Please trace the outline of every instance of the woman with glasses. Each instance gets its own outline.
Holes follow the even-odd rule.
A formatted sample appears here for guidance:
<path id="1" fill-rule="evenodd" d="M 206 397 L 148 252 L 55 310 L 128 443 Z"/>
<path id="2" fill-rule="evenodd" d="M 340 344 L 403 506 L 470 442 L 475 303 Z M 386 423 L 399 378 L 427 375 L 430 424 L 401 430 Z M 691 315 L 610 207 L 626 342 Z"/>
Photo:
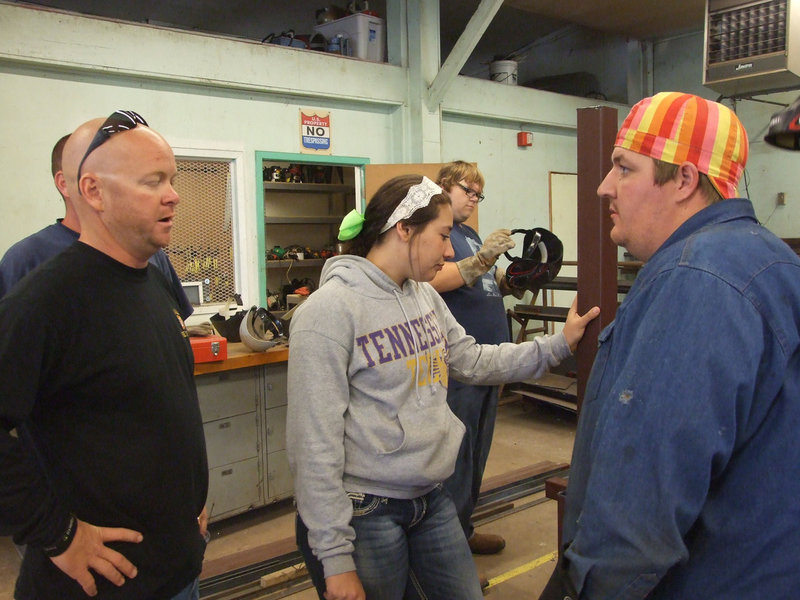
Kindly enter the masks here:
<path id="1" fill-rule="evenodd" d="M 526 290 L 511 290 L 507 284 L 504 270 L 495 264 L 499 256 L 514 246 L 510 229 L 500 229 L 489 234 L 484 241 L 467 222 L 483 199 L 484 177 L 475 164 L 459 160 L 443 165 L 437 176 L 437 183 L 451 196 L 454 224 L 450 239 L 455 253 L 430 283 L 439 292 L 459 324 L 480 344 L 498 344 L 511 341 L 503 296 L 512 294 L 520 299 Z M 461 524 L 472 552 L 476 554 L 495 554 L 505 547 L 505 539 L 497 534 L 476 532 L 471 519 L 479 496 L 480 488 L 493 437 L 499 397 L 499 386 L 453 381 L 448 390 L 447 403 L 466 428 L 453 475 L 446 480 L 445 487 L 454 500 Z"/>
<path id="2" fill-rule="evenodd" d="M 454 219 L 449 197 L 428 178 L 410 175 L 391 179 L 377 191 L 362 216 L 353 210 L 343 221 L 339 238 L 348 241 L 347 253 L 326 261 L 319 289 L 298 308 L 291 322 L 288 385 L 287 446 L 295 482 L 298 542 L 320 598 L 327 600 L 382 600 L 411 598 L 479 600 L 482 596 L 476 570 L 452 501 L 440 483 L 452 473 L 464 428 L 446 404 L 448 378 L 491 384 L 536 377 L 570 354 L 598 309 L 579 317 L 573 307 L 563 333 L 523 344 L 479 346 L 455 320 L 438 294 L 428 283 L 454 253 L 449 238 Z"/>

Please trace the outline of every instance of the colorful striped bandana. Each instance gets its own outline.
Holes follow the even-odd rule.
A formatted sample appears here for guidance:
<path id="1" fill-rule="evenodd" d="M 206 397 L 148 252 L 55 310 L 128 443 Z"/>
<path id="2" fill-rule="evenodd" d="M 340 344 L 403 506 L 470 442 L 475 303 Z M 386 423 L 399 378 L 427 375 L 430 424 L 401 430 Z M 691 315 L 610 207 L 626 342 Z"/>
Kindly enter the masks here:
<path id="1" fill-rule="evenodd" d="M 680 164 L 687 161 L 695 165 L 701 173 L 705 173 L 724 199 L 736 197 L 736 188 L 748 158 L 748 141 L 746 131 L 736 115 L 724 105 L 689 94 L 674 92 L 662 92 L 641 101 L 632 108 L 617 135 L 615 145 L 671 164 Z"/>

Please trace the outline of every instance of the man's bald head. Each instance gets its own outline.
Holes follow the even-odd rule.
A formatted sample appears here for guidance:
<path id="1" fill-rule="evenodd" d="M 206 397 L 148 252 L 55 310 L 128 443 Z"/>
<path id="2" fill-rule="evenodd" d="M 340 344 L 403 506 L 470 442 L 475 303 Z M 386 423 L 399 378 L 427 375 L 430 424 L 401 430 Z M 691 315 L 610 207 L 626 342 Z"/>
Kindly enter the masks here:
<path id="1" fill-rule="evenodd" d="M 67 187 L 69 195 L 72 199 L 76 199 L 79 195 L 77 183 L 77 173 L 79 165 L 96 133 L 105 121 L 103 118 L 95 118 L 81 125 L 71 134 L 64 147 L 62 162 L 62 170 L 66 179 Z"/>
<path id="2" fill-rule="evenodd" d="M 146 136 L 145 130 L 153 136 L 151 140 L 169 148 L 161 136 L 149 130 L 147 123 L 140 115 L 133 111 L 123 110 L 117 110 L 101 123 L 94 119 L 82 125 L 73 135 L 76 140 L 75 144 L 70 144 L 70 156 L 69 175 L 72 176 L 72 170 L 76 169 L 74 176 L 79 194 L 84 195 L 82 177 L 84 164 L 89 163 L 88 167 L 106 166 L 103 161 L 109 155 L 113 155 L 114 150 L 125 146 L 120 142 L 115 142 L 122 133 L 137 132 L 127 138 Z"/>
<path id="3" fill-rule="evenodd" d="M 81 241 L 132 267 L 143 268 L 152 254 L 169 243 L 173 220 L 179 198 L 172 185 L 177 173 L 175 158 L 171 148 L 161 135 L 149 128 L 140 116 L 128 111 L 117 111 L 109 119 L 94 119 L 83 124 L 70 136 L 64 151 L 63 168 L 74 207 L 80 217 Z"/>
<path id="4" fill-rule="evenodd" d="M 51 153 L 51 172 L 53 177 L 55 177 L 56 173 L 62 170 L 62 159 L 64 147 L 71 134 L 66 134 L 59 139 L 54 146 Z"/>

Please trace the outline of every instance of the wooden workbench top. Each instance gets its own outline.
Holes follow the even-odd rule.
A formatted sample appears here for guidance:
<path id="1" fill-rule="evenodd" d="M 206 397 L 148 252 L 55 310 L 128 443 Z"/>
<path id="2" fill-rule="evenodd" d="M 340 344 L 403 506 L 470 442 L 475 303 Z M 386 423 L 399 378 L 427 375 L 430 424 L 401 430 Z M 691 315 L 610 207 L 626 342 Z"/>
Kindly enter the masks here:
<path id="1" fill-rule="evenodd" d="M 222 361 L 195 363 L 194 375 L 212 373 L 279 362 L 284 362 L 288 360 L 288 345 L 282 344 L 263 352 L 253 352 L 242 343 L 227 343 L 227 358 Z"/>

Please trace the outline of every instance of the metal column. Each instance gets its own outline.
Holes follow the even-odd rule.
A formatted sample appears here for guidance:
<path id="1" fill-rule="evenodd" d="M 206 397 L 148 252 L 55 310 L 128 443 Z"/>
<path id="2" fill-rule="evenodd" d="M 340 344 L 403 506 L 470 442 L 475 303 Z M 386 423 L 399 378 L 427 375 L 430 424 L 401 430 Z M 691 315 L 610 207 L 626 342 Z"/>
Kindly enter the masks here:
<path id="1" fill-rule="evenodd" d="M 578 227 L 578 267 L 577 289 L 579 302 L 578 310 L 581 315 L 592 306 L 599 305 L 601 309 L 600 317 L 591 322 L 577 350 L 577 410 L 580 411 L 586 385 L 596 353 L 599 332 L 614 319 L 617 307 L 617 248 L 610 238 L 612 224 L 606 203 L 598 200 L 597 189 L 611 166 L 610 158 L 618 126 L 617 110 L 608 106 L 577 109 Z"/>

